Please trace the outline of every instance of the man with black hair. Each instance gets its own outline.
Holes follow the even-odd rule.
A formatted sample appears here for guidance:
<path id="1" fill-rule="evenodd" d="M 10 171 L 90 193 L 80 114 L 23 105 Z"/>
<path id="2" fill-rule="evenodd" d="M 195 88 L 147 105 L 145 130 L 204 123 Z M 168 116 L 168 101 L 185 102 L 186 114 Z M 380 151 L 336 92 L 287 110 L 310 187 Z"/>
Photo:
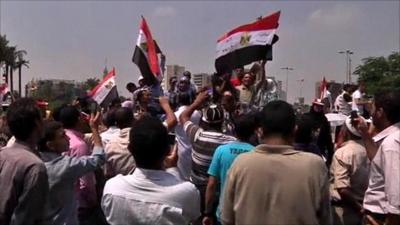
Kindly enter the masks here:
<path id="1" fill-rule="evenodd" d="M 175 131 L 177 147 L 178 159 L 177 166 L 181 175 L 184 180 L 189 180 L 190 174 L 192 167 L 192 145 L 184 129 L 183 125 L 179 122 L 175 127 Z M 177 96 L 179 104 L 181 105 L 175 113 L 176 118 L 179 118 L 183 111 L 184 111 L 191 105 L 190 97 L 189 93 L 185 92 L 180 92 Z M 197 110 L 193 112 L 189 120 L 195 124 L 199 124 L 201 117 L 201 113 Z"/>
<path id="2" fill-rule="evenodd" d="M 129 134 L 134 120 L 132 112 L 129 108 L 122 107 L 118 109 L 114 112 L 115 116 L 116 126 L 118 127 L 119 131 L 110 141 L 105 148 L 106 156 L 107 160 L 104 169 L 106 178 L 111 178 L 119 174 L 126 175 L 132 172 L 135 168 L 135 161 L 128 149 L 129 139 Z"/>
<path id="3" fill-rule="evenodd" d="M 213 156 L 211 164 L 208 170 L 209 177 L 207 187 L 205 199 L 205 214 L 206 216 L 203 220 L 203 224 L 210 224 L 214 217 L 214 203 L 217 198 L 217 193 L 221 194 L 220 195 L 216 216 L 220 223 L 220 208 L 222 201 L 222 195 L 224 188 L 225 181 L 227 173 L 230 167 L 237 156 L 243 153 L 251 151 L 254 147 L 254 146 L 248 143 L 255 131 L 255 119 L 247 115 L 243 115 L 238 117 L 235 121 L 235 136 L 238 140 L 234 142 L 219 146 L 216 150 Z M 219 190 L 216 189 L 219 185 Z"/>
<path id="4" fill-rule="evenodd" d="M 372 121 L 378 134 L 373 137 L 369 134 L 367 124 L 361 118 L 358 122 L 358 128 L 366 147 L 367 156 L 371 161 L 371 165 L 368 188 L 365 194 L 363 206 L 367 215 L 371 217 L 380 224 L 385 224 L 389 225 L 396 224 L 400 224 L 400 91 L 386 91 L 375 95 L 374 100 L 374 106 L 372 112 Z"/>
<path id="5" fill-rule="evenodd" d="M 72 106 L 67 106 L 62 108 L 59 114 L 59 118 L 61 123 L 62 123 L 66 133 L 70 140 L 70 147 L 69 151 L 65 152 L 66 155 L 73 157 L 87 156 L 90 155 L 89 145 L 85 142 L 83 130 L 84 130 L 85 122 L 80 118 L 80 113 L 76 107 Z M 79 220 L 84 221 L 90 216 L 91 212 L 95 209 L 97 204 L 96 183 L 95 174 L 92 172 L 81 177 L 79 182 L 77 183 L 77 187 L 79 207 Z"/>
<path id="6" fill-rule="evenodd" d="M 349 84 L 344 84 L 342 89 L 342 93 L 339 95 L 337 97 L 334 104 L 334 110 L 341 114 L 348 116 L 350 115 L 352 108 L 351 85 Z"/>
<path id="7" fill-rule="evenodd" d="M 292 146 L 295 127 L 295 114 L 291 105 L 283 101 L 272 101 L 263 108 L 260 118 L 259 138 L 262 144 L 257 146 L 255 150 L 238 156 L 229 170 L 224 190 L 221 219 L 222 224 L 331 224 L 329 203 L 330 203 L 328 176 L 326 166 L 321 158 L 313 154 L 294 150 Z"/>
<path id="8" fill-rule="evenodd" d="M 184 129 L 192 145 L 192 168 L 190 176 L 191 182 L 199 189 L 201 197 L 201 208 L 204 213 L 204 200 L 208 179 L 208 174 L 207 172 L 211 163 L 212 157 L 217 147 L 224 144 L 237 140 L 235 137 L 226 135 L 222 133 L 222 123 L 224 118 L 222 106 L 216 105 L 210 105 L 203 109 L 200 126 L 190 121 L 191 116 L 195 110 L 200 109 L 204 104 L 206 100 L 210 97 L 207 91 L 201 91 L 198 95 L 194 102 L 188 108 L 184 110 L 180 116 L 180 123 L 183 124 Z"/>
<path id="9" fill-rule="evenodd" d="M 9 147 L 1 148 L 0 153 L 0 224 L 31 225 L 43 223 L 44 212 L 44 208 L 40 207 L 46 200 L 48 192 L 48 183 L 46 169 L 44 164 L 38 156 L 37 143 L 41 137 L 43 124 L 40 112 L 34 100 L 29 98 L 21 98 L 10 105 L 7 114 L 7 122 L 10 130 L 16 141 Z"/>
<path id="10" fill-rule="evenodd" d="M 50 189 L 49 196 L 45 205 L 45 218 L 47 223 L 56 225 L 60 224 L 67 225 L 73 225 L 78 224 L 78 211 L 77 200 L 75 190 L 75 185 L 81 176 L 98 168 L 104 163 L 105 157 L 101 139 L 99 135 L 98 128 L 100 113 L 90 116 L 90 124 L 94 145 L 91 156 L 72 157 L 61 154 L 69 150 L 69 139 L 63 128 L 62 123 L 54 121 L 46 121 L 44 128 L 44 134 L 39 143 L 39 148 L 41 157 L 45 163 L 48 175 Z"/>
<path id="11" fill-rule="evenodd" d="M 103 119 L 103 123 L 107 128 L 108 129 L 100 134 L 102 141 L 104 147 L 108 146 L 107 145 L 113 137 L 119 133 L 120 129 L 116 126 L 115 111 L 118 109 L 112 109 L 107 111 Z"/>
<path id="12" fill-rule="evenodd" d="M 176 168 L 165 169 L 171 166 L 176 166 L 176 153 L 171 154 L 175 156 L 166 161 L 170 152 L 170 147 L 168 139 L 168 131 L 158 119 L 147 116 L 144 116 L 134 123 L 131 130 L 128 147 L 136 162 L 136 168 L 132 174 L 126 175 L 118 175 L 108 181 L 105 186 L 102 201 L 102 208 L 110 225 L 123 224 L 162 225 L 167 224 L 182 225 L 186 225 L 197 218 L 200 214 L 199 203 L 199 195 L 194 185 L 188 182 L 182 182 L 178 177 Z"/>

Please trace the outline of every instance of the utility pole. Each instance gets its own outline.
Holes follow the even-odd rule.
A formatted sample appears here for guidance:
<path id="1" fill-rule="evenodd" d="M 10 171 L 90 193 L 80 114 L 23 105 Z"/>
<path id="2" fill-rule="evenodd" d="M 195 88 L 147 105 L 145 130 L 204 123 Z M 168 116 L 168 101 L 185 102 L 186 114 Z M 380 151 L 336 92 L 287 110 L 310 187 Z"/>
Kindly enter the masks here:
<path id="1" fill-rule="evenodd" d="M 288 100 L 288 88 L 289 78 L 288 80 L 289 71 L 293 71 L 295 69 L 288 67 L 284 67 L 280 69 L 285 70 L 286 70 L 286 85 L 285 89 L 287 98 Z"/>
<path id="2" fill-rule="evenodd" d="M 340 51 L 337 53 L 341 54 L 345 54 L 346 60 L 346 75 L 345 82 L 347 83 L 351 83 L 351 60 L 350 55 L 354 54 L 355 53 L 349 50 L 345 50 L 347 51 Z"/>

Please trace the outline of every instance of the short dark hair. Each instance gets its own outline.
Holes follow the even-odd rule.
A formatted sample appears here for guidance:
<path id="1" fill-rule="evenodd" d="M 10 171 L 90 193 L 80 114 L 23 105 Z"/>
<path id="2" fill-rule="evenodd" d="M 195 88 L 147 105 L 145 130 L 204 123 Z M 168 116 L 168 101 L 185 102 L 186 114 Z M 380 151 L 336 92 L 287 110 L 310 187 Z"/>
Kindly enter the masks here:
<path id="1" fill-rule="evenodd" d="M 64 128 L 63 127 L 62 123 L 55 121 L 46 121 L 44 124 L 43 135 L 39 142 L 38 146 L 40 151 L 44 152 L 45 151 L 49 151 L 48 147 L 47 146 L 47 142 L 50 141 L 54 140 L 54 139 L 56 135 L 56 131 L 62 128 Z"/>
<path id="2" fill-rule="evenodd" d="M 15 136 L 16 139 L 24 141 L 28 139 L 34 131 L 37 126 L 37 122 L 42 120 L 41 114 L 39 109 L 37 106 L 35 101 L 31 98 L 20 98 L 9 106 L 6 117 L 7 117 L 7 121 L 11 134 Z"/>
<path id="3" fill-rule="evenodd" d="M 182 105 L 187 106 L 191 104 L 191 100 L 190 96 L 188 92 L 178 92 L 177 95 L 177 101 L 179 105 Z"/>
<path id="4" fill-rule="evenodd" d="M 400 91 L 396 90 L 397 91 L 385 91 L 378 93 L 374 95 L 376 109 L 381 108 L 383 108 L 383 112 L 384 111 L 389 122 L 393 123 L 392 124 L 396 123 L 400 121 Z"/>
<path id="5" fill-rule="evenodd" d="M 76 107 L 72 106 L 67 106 L 63 108 L 62 108 L 59 114 L 59 119 L 62 124 L 63 124 L 64 128 L 70 129 L 75 127 L 79 121 L 80 117 L 80 113 L 78 109 Z"/>
<path id="6" fill-rule="evenodd" d="M 115 110 L 114 115 L 115 121 L 117 126 L 121 129 L 129 127 L 131 127 L 134 120 L 134 118 L 132 110 L 128 108 L 122 107 Z"/>
<path id="7" fill-rule="evenodd" d="M 108 110 L 104 117 L 103 122 L 106 127 L 108 127 L 115 126 L 116 124 L 115 111 L 117 110 L 113 109 L 109 109 L 111 110 Z"/>
<path id="8" fill-rule="evenodd" d="M 136 121 L 134 123 L 130 132 L 130 135 L 128 148 L 135 160 L 136 164 L 139 168 L 152 168 L 158 164 L 162 162 L 169 152 L 168 134 L 167 130 L 158 119 L 148 116 L 144 116 Z"/>
<path id="9" fill-rule="evenodd" d="M 135 84 L 131 82 L 129 82 L 128 84 L 127 82 L 126 89 L 129 91 L 133 90 L 137 88 Z"/>
<path id="10" fill-rule="evenodd" d="M 299 116 L 296 121 L 297 127 L 297 129 L 295 135 L 295 142 L 298 143 L 307 144 L 311 143 L 312 139 L 312 134 L 315 122 L 313 121 L 312 117 L 307 114 L 304 114 Z"/>
<path id="11" fill-rule="evenodd" d="M 295 127 L 295 123 L 296 119 L 295 116 L 295 112 L 292 106 L 288 103 L 284 101 L 279 100 L 275 101 L 270 101 L 263 109 L 261 113 L 261 125 L 263 132 L 264 138 L 273 135 L 280 135 L 285 138 L 287 138 L 291 136 Z"/>
<path id="12" fill-rule="evenodd" d="M 253 135 L 255 132 L 256 124 L 255 117 L 249 114 L 239 116 L 236 120 L 235 118 L 234 123 L 235 127 L 234 129 L 236 136 L 239 139 L 245 141 L 249 140 Z"/>

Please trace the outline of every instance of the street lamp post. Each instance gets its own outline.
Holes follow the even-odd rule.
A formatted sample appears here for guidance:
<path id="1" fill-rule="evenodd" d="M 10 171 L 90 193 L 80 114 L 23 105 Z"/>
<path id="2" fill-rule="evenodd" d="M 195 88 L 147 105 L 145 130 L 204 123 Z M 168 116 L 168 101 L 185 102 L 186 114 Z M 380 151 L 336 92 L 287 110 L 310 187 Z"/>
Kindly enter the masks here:
<path id="1" fill-rule="evenodd" d="M 288 77 L 289 71 L 293 71 L 295 69 L 288 67 L 284 67 L 280 69 L 285 70 L 286 70 L 286 88 L 285 88 L 287 99 L 289 95 L 288 94 Z"/>
<path id="2" fill-rule="evenodd" d="M 345 54 L 346 60 L 346 77 L 345 82 L 347 83 L 351 83 L 351 60 L 350 55 L 354 54 L 355 53 L 349 50 L 345 50 L 347 51 L 340 51 L 337 53 L 341 54 Z"/>
<path id="3" fill-rule="evenodd" d="M 305 78 L 301 79 L 300 79 L 296 81 L 300 82 L 299 97 L 300 99 L 302 96 L 302 92 L 304 79 Z"/>

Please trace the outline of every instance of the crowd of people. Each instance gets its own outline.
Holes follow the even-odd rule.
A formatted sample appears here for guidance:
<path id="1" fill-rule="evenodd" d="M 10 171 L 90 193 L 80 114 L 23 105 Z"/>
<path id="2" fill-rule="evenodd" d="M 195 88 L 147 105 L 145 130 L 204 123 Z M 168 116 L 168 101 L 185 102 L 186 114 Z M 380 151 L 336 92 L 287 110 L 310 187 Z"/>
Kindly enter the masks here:
<path id="1" fill-rule="evenodd" d="M 164 91 L 156 84 L 147 84 L 142 76 L 136 85 L 130 82 L 126 87 L 132 95 L 127 101 L 114 100 L 106 109 L 101 109 L 91 99 L 84 97 L 55 109 L 47 117 L 32 98 L 21 98 L 12 103 L 0 120 L 2 140 L 0 154 L 0 224 L 26 225 L 41 224 L 108 224 L 112 225 L 129 224 L 196 224 L 208 225 L 303 224 L 354 224 L 389 225 L 400 224 L 400 93 L 393 91 L 376 94 L 373 98 L 365 98 L 365 86 L 362 82 L 353 94 L 349 85 L 344 85 L 343 92 L 334 100 L 316 99 L 307 113 L 297 115 L 292 105 L 279 99 L 274 89 L 274 82 L 265 76 L 265 62 L 260 62 L 247 71 L 242 69 L 234 71 L 236 81 L 231 74 L 213 75 L 211 87 L 199 88 L 192 83 L 190 71 L 169 79 L 169 89 Z M 335 133 L 325 115 L 327 109 L 346 116 L 344 123 Z M 257 75 L 262 78 L 255 84 Z"/>

